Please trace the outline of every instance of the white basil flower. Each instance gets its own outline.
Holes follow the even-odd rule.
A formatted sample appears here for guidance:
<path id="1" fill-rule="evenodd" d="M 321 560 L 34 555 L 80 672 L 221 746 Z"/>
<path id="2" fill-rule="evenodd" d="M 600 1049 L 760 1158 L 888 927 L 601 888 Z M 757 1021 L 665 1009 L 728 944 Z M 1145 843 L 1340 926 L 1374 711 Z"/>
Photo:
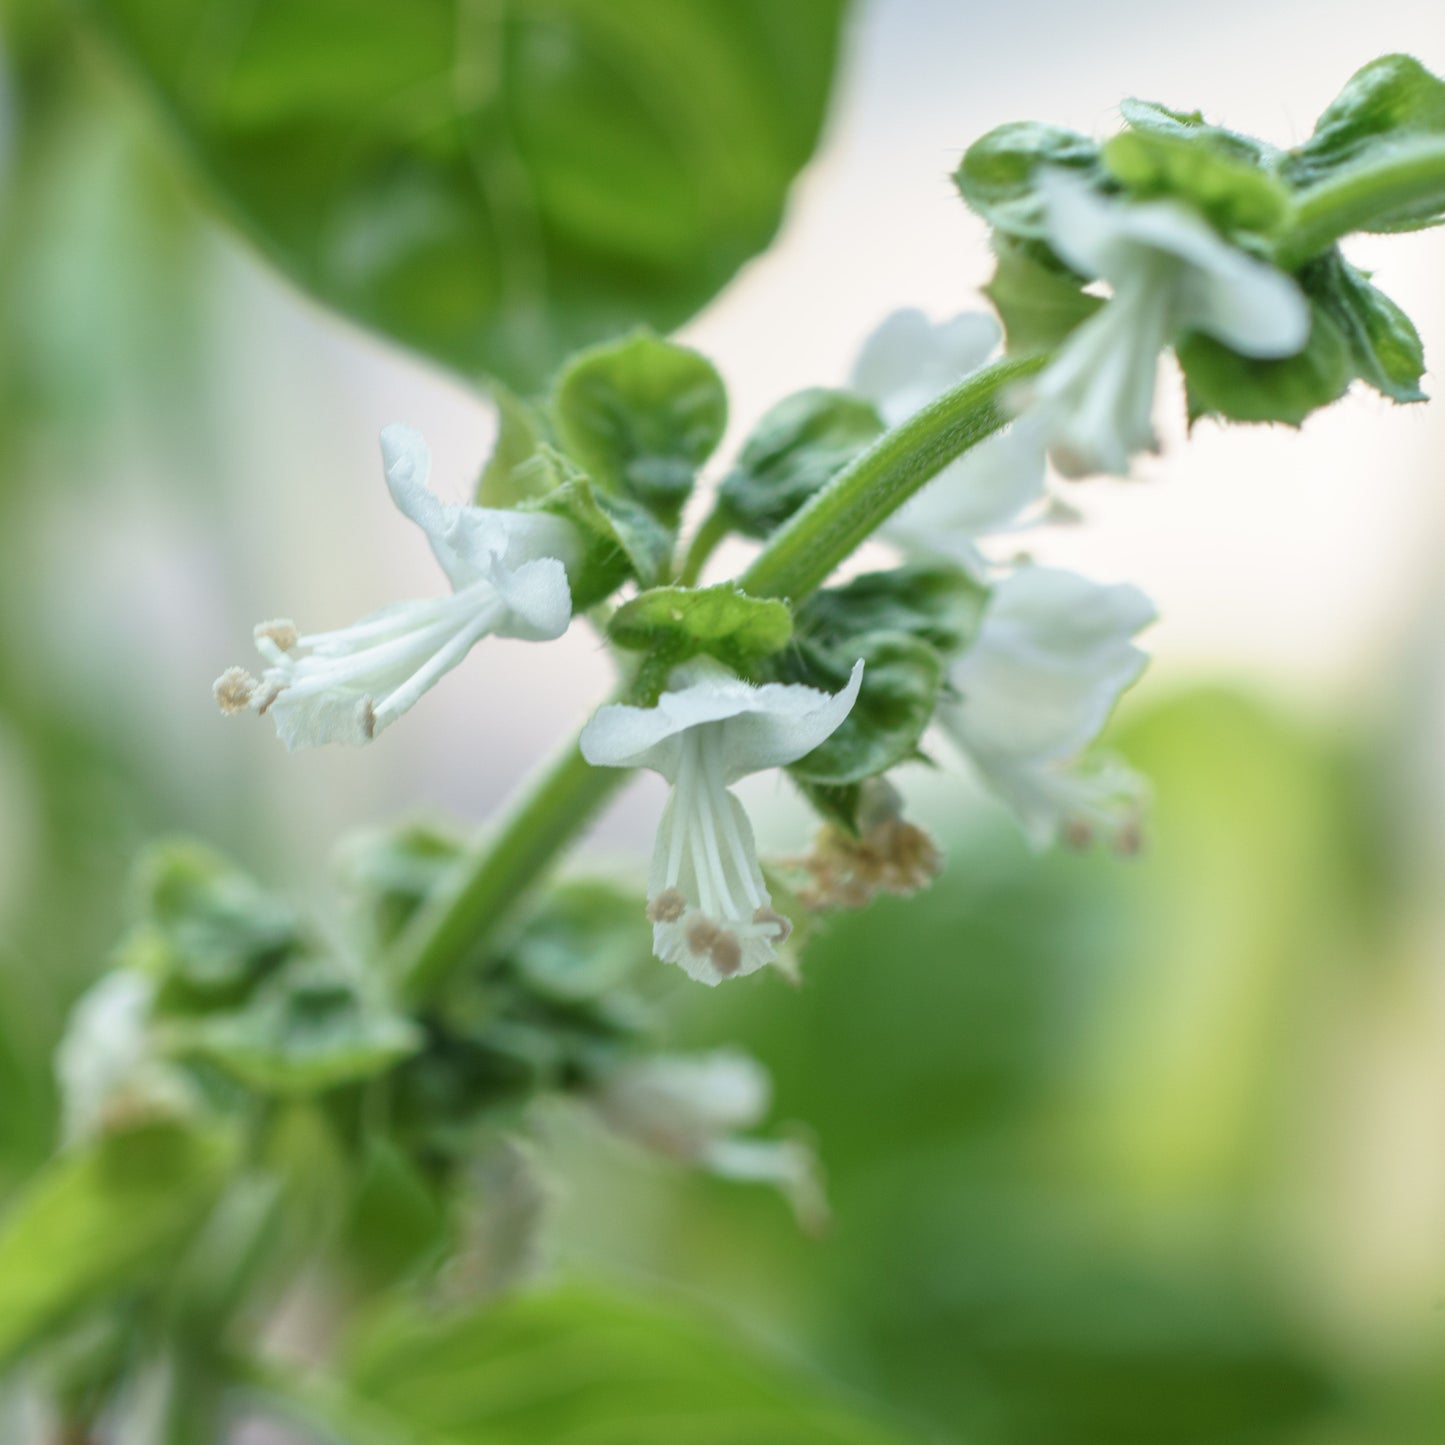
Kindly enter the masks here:
<path id="1" fill-rule="evenodd" d="M 1143 784 L 1118 764 L 1091 765 L 1078 760 L 1106 723 L 1121 693 L 1140 676 L 1149 659 L 1130 639 L 1156 618 L 1153 605 L 1140 590 L 1129 584 L 1101 585 L 1064 570 L 1027 565 L 998 582 L 989 600 L 977 638 L 953 666 L 950 680 L 957 697 L 939 707 L 938 722 L 977 770 L 985 785 L 1015 813 L 1032 842 L 1041 847 L 1060 834 L 1079 844 L 1100 833 L 1125 850 L 1134 845 Z"/>
<path id="2" fill-rule="evenodd" d="M 654 1152 L 729 1179 L 773 1185 L 785 1194 L 803 1226 L 816 1229 L 826 1221 L 826 1208 L 813 1152 L 799 1141 L 751 1138 L 743 1133 L 761 1122 L 771 1105 L 771 1081 L 765 1069 L 748 1055 L 732 1050 L 718 1050 L 701 1056 L 661 1055 L 624 1064 L 604 1078 L 592 1095 L 592 1103 L 610 1129 Z"/>
<path id="3" fill-rule="evenodd" d="M 1020 418 L 1004 432 L 985 440 L 946 468 L 885 524 L 881 534 L 910 555 L 951 559 L 982 580 L 989 566 L 976 540 L 1029 525 L 1022 518 L 1044 497 L 1045 459 L 1042 431 L 1031 418 Z M 911 309 L 894 312 L 866 340 L 852 372 L 851 388 L 872 401 L 889 427 L 899 424 L 986 363 L 997 349 L 1002 333 L 993 318 L 983 313 L 963 313 L 944 323 L 932 323 L 919 311 Z"/>
<path id="4" fill-rule="evenodd" d="M 423 530 L 452 587 L 451 595 L 397 603 L 340 630 L 302 635 L 288 619 L 264 623 L 256 629 L 256 644 L 267 664 L 259 683 L 240 668 L 229 669 L 214 685 L 218 704 L 227 714 L 249 709 L 273 717 L 281 740 L 291 749 L 331 742 L 365 743 L 394 721 L 487 635 L 537 640 L 560 637 L 572 617 L 567 569 L 579 560 L 580 540 L 570 522 L 550 515 L 444 503 L 427 487 L 430 459 L 419 432 L 396 424 L 382 431 L 381 444 L 388 489 L 397 508 Z"/>
<path id="5" fill-rule="evenodd" d="M 1053 171 L 1043 177 L 1046 236 L 1055 253 L 1082 275 L 1110 283 L 1112 298 L 1068 337 L 1058 354 L 1026 394 L 1047 420 L 1051 457 L 1062 474 L 1075 477 L 1098 473 L 1126 476 L 1132 454 L 1156 447 L 1152 419 L 1159 354 L 1182 333 L 1194 330 L 1209 335 L 1246 358 L 1277 359 L 1294 355 L 1306 345 L 1311 327 L 1309 305 L 1291 277 L 1224 240 L 1196 213 L 1173 201 L 1134 203 L 1102 196 L 1076 177 Z"/>
<path id="6" fill-rule="evenodd" d="M 192 1091 L 180 1071 L 155 1055 L 150 1020 L 155 988 L 151 980 L 131 969 L 120 969 L 104 975 L 74 1006 L 54 1059 L 62 1106 L 62 1133 L 67 1143 L 101 1134 L 111 1120 L 152 1113 L 177 1114 L 187 1112 L 194 1104 Z"/>
<path id="7" fill-rule="evenodd" d="M 858 696 L 863 663 L 856 664 L 846 687 L 832 695 L 803 685 L 750 685 L 710 660 L 701 659 L 679 668 L 655 708 L 611 704 L 600 708 L 583 730 L 580 741 L 583 755 L 591 765 L 652 768 L 674 785 L 660 822 L 650 873 L 648 912 L 654 927 L 654 950 L 660 959 L 679 964 L 693 978 L 713 986 L 725 978 L 750 974 L 770 962 L 791 924 L 772 909 L 748 818 L 729 786 L 748 774 L 790 764 L 815 749 L 843 723 Z"/>

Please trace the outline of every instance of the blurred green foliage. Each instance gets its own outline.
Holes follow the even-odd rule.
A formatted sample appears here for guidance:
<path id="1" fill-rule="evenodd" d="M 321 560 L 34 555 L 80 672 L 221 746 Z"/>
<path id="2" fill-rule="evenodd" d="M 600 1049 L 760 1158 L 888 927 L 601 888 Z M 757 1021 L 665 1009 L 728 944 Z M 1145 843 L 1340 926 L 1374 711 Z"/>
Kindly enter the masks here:
<path id="1" fill-rule="evenodd" d="M 224 0 L 198 8 L 184 0 L 87 0 L 86 8 L 150 88 L 188 151 L 236 219 L 290 276 L 330 305 L 470 375 L 490 374 L 535 387 L 570 350 L 643 322 L 670 329 L 691 315 L 770 239 L 780 219 L 787 186 L 813 149 L 824 116 L 843 12 L 842 0 L 701 0 L 659 5 L 653 0 L 409 0 Z"/>

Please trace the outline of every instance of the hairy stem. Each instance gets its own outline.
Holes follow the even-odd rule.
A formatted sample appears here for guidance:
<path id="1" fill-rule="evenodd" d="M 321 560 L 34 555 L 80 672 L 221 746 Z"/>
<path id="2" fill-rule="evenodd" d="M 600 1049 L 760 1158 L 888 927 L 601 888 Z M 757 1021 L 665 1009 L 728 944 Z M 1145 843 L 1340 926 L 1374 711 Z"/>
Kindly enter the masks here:
<path id="1" fill-rule="evenodd" d="M 884 436 L 847 466 L 773 537 L 740 580 L 753 595 L 801 598 L 822 583 L 886 518 L 950 462 L 1008 422 L 1001 397 L 1007 388 L 1041 369 L 1047 357 L 1002 361 L 969 377 Z M 391 964 L 404 998 L 413 1005 L 426 1000 L 512 918 L 553 861 L 631 775 L 624 769 L 590 767 L 582 758 L 574 738 L 526 790 L 514 810 L 457 867 L 451 884 L 428 902 L 399 941 Z M 690 581 L 726 526 L 714 516 L 704 523 L 688 552 L 682 575 Z"/>
<path id="2" fill-rule="evenodd" d="M 729 524 L 726 514 L 716 507 L 705 518 L 698 528 L 689 545 L 677 577 L 678 584 L 690 586 L 697 582 L 710 556 L 729 531 Z"/>
<path id="3" fill-rule="evenodd" d="M 1007 423 L 1010 415 L 1001 398 L 1012 385 L 1038 372 L 1049 358 L 1045 356 L 1001 361 L 975 373 L 880 438 L 820 491 L 776 533 L 740 579 L 741 588 L 752 595 L 802 598 L 817 587 L 895 511 L 948 464 Z"/>
<path id="4" fill-rule="evenodd" d="M 1445 137 L 1405 141 L 1369 166 L 1353 166 L 1336 177 L 1306 189 L 1299 199 L 1293 224 L 1276 246 L 1275 260 L 1283 269 L 1293 270 L 1352 231 L 1379 224 L 1379 217 L 1393 215 L 1423 216 L 1445 211 Z"/>

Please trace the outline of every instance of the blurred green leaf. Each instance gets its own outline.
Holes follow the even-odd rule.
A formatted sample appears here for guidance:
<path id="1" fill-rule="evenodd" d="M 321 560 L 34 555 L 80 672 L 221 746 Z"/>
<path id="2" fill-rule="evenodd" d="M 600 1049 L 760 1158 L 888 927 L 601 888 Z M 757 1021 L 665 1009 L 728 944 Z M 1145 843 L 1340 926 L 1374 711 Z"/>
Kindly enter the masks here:
<path id="1" fill-rule="evenodd" d="M 1319 119 L 1311 137 L 1284 157 L 1284 176 L 1307 195 L 1310 187 L 1337 181 L 1419 141 L 1445 139 L 1445 83 L 1409 55 L 1383 56 L 1358 70 Z M 1439 205 L 1384 210 L 1362 229 L 1381 231 L 1409 229 L 1432 224 L 1442 218 Z"/>
<path id="2" fill-rule="evenodd" d="M 613 494 L 598 488 L 551 448 L 544 448 L 525 471 L 549 466 L 558 484 L 530 505 L 572 521 L 583 538 L 584 562 L 570 572 L 573 609 L 581 611 L 609 597 L 624 581 L 634 577 L 642 587 L 654 584 L 667 570 L 674 550 L 674 534 L 644 506 L 625 495 Z"/>
<path id="3" fill-rule="evenodd" d="M 527 985 L 545 997 L 563 1002 L 600 998 L 620 985 L 651 957 L 651 934 L 642 897 L 601 880 L 571 880 L 554 887 L 525 924 L 507 950 L 507 957 Z"/>
<path id="4" fill-rule="evenodd" d="M 1047 248 L 1040 243 L 1012 238 L 999 231 L 991 238 L 997 265 L 993 276 L 983 290 L 995 308 L 1004 327 L 1009 355 L 1024 355 L 1053 349 L 1104 304 L 1103 298 L 1084 291 L 1085 280 L 1060 267 Z"/>
<path id="5" fill-rule="evenodd" d="M 1168 133 L 1157 130 L 1127 130 L 1110 139 L 1103 147 L 1103 160 L 1109 171 L 1134 197 L 1142 200 L 1171 199 L 1185 202 L 1208 218 L 1224 234 L 1242 231 L 1268 236 L 1282 225 L 1292 205 L 1288 187 L 1260 167 L 1257 158 L 1239 154 L 1240 147 L 1217 140 L 1213 128 L 1203 127 Z"/>
<path id="6" fill-rule="evenodd" d="M 832 651 L 807 642 L 789 652 L 779 670 L 786 680 L 835 691 L 845 684 L 851 665 L 845 658 L 862 659 L 866 667 L 857 701 L 845 721 L 824 743 L 787 769 L 825 816 L 855 828 L 858 797 L 856 785 L 918 755 L 919 744 L 933 714 L 945 670 L 938 652 L 923 639 L 898 632 L 874 632 L 851 638 L 849 644 Z"/>
<path id="7" fill-rule="evenodd" d="M 813 387 L 788 397 L 768 410 L 753 429 L 720 489 L 719 499 L 733 528 L 755 539 L 769 536 L 883 432 L 884 424 L 872 402 L 847 392 Z"/>
<path id="8" fill-rule="evenodd" d="M 305 947 L 296 914 L 288 905 L 272 896 L 223 857 L 191 839 L 154 844 L 137 864 L 135 886 L 143 922 L 123 943 L 124 960 L 160 981 L 165 1004 L 204 1005 L 236 998 Z"/>
<path id="9" fill-rule="evenodd" d="M 609 634 L 618 645 L 635 650 L 658 649 L 673 666 L 701 653 L 712 655 L 736 670 L 745 671 L 758 658 L 776 653 L 786 645 L 792 633 L 792 618 L 788 605 L 775 599 L 750 597 L 732 582 L 704 588 L 664 587 L 645 592 L 620 607 L 609 624 Z"/>
<path id="10" fill-rule="evenodd" d="M 205 1058 L 260 1093 L 283 1096 L 316 1093 L 379 1075 L 418 1049 L 423 1041 L 420 1030 L 408 1019 L 362 996 L 356 984 L 320 960 L 294 966 L 266 983 L 242 1010 L 203 1019 L 174 1031 L 174 1048 L 184 1055 Z"/>
<path id="11" fill-rule="evenodd" d="M 1348 343 L 1355 372 L 1370 386 L 1396 402 L 1407 403 L 1427 400 L 1419 385 L 1425 368 L 1423 344 L 1412 322 L 1388 296 L 1371 284 L 1368 275 L 1349 264 L 1336 248 L 1306 268 L 1300 277 L 1308 293 L 1330 313 Z"/>
<path id="12" fill-rule="evenodd" d="M 815 592 L 800 609 L 796 625 L 799 635 L 816 644 L 847 652 L 849 639 L 868 632 L 895 631 L 917 637 L 944 653 L 957 653 L 969 645 L 977 634 L 989 590 L 960 569 L 941 563 L 919 563 L 860 575 L 844 585 Z"/>
<path id="13" fill-rule="evenodd" d="M 438 0 L 218 0 L 199 9 L 187 0 L 85 0 L 84 8 L 154 93 L 185 146 L 242 224 L 293 279 L 339 310 L 468 373 L 489 372 L 521 385 L 538 385 L 565 353 L 644 319 L 666 330 L 690 316 L 772 238 L 790 182 L 816 143 L 831 79 L 843 8 L 840 0 L 672 0 L 663 7 L 646 0 L 523 0 L 503 6 Z"/>
<path id="14" fill-rule="evenodd" d="M 1085 136 L 1053 126 L 1030 121 L 1009 123 L 994 129 L 969 147 L 954 175 L 963 200 L 990 225 L 1012 237 L 1046 239 L 1043 199 L 1036 182 L 1042 169 L 1066 169 L 1094 182 L 1106 180 L 1098 144 Z"/>
<path id="15" fill-rule="evenodd" d="M 225 1182 L 234 1156 L 230 1137 L 213 1132 L 200 1132 L 172 1123 L 154 1123 L 107 1134 L 87 1147 L 63 1154 L 35 1177 L 0 1225 L 0 1366 L 7 1365 L 77 1313 L 101 1305 L 121 1291 L 172 1268 L 178 1249 L 199 1225 Z"/>
<path id="16" fill-rule="evenodd" d="M 727 401 L 723 384 L 713 365 L 698 353 L 641 330 L 622 339 L 593 348 L 572 359 L 559 375 L 554 398 L 555 420 L 563 447 L 600 488 L 642 504 L 673 527 L 695 483 L 698 470 L 717 446 L 726 425 Z"/>
<path id="17" fill-rule="evenodd" d="M 1327 310 L 1316 301 L 1312 303 L 1312 327 L 1306 347 L 1296 355 L 1276 361 L 1245 358 L 1213 338 L 1197 332 L 1184 337 L 1175 346 L 1186 379 L 1191 419 L 1212 413 L 1241 422 L 1281 422 L 1298 427 L 1309 414 L 1343 396 L 1354 376 L 1349 343 Z"/>
<path id="18" fill-rule="evenodd" d="M 385 1421 L 393 1421 L 420 1445 L 662 1445 L 897 1445 L 904 1437 L 867 1417 L 806 1376 L 773 1362 L 708 1319 L 628 1298 L 575 1288 L 512 1299 L 490 1308 L 443 1317 L 395 1315 L 367 1332 L 352 1353 L 346 1393 Z"/>
<path id="19" fill-rule="evenodd" d="M 477 505 L 494 508 L 512 508 L 535 497 L 538 471 L 526 468 L 545 440 L 545 431 L 541 418 L 533 407 L 500 382 L 492 381 L 486 389 L 497 411 L 497 436 L 490 455 L 477 484 L 475 499 Z"/>

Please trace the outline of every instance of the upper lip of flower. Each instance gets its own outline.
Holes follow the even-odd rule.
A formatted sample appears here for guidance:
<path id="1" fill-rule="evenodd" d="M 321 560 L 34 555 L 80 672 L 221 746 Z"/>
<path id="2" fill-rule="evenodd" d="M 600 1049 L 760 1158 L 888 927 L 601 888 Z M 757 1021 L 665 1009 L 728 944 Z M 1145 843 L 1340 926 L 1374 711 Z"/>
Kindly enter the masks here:
<path id="1" fill-rule="evenodd" d="M 658 956 L 681 965 L 694 977 L 713 985 L 725 977 L 750 973 L 770 961 L 789 929 L 788 921 L 772 910 L 747 817 L 728 787 L 747 774 L 797 761 L 832 734 L 851 710 L 861 684 L 862 662 L 856 663 L 846 687 L 832 695 L 805 686 L 777 684 L 755 687 L 704 659 L 679 669 L 655 708 L 612 705 L 600 709 L 583 730 L 580 745 L 585 759 L 596 766 L 650 767 L 674 785 L 660 823 L 649 883 L 649 909 Z"/>
<path id="2" fill-rule="evenodd" d="M 288 620 L 260 625 L 256 632 L 257 647 L 269 665 L 260 683 L 234 668 L 217 680 L 216 698 L 226 712 L 248 707 L 274 714 L 280 736 L 291 748 L 329 741 L 365 742 L 406 710 L 488 633 L 541 641 L 561 635 L 571 619 L 571 599 L 567 569 L 576 564 L 580 543 L 570 522 L 543 513 L 502 511 L 442 502 L 428 487 L 429 455 L 420 434 L 407 426 L 388 426 L 380 436 L 387 484 L 396 507 L 423 530 L 454 591 L 449 596 L 398 603 L 331 632 L 301 635 Z"/>

